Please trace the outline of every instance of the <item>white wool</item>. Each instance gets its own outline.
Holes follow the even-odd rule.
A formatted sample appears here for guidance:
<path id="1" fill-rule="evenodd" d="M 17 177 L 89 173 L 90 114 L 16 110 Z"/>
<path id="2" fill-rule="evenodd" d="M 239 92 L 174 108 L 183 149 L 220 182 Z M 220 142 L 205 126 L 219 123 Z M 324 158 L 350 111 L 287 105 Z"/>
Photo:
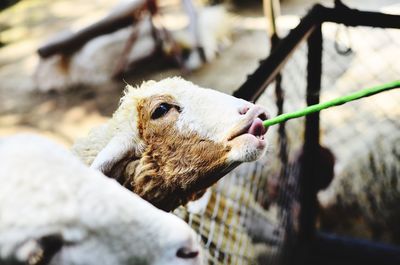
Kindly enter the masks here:
<path id="1" fill-rule="evenodd" d="M 212 191 L 209 189 L 207 189 L 207 190 L 202 197 L 197 200 L 189 202 L 186 206 L 187 209 L 189 213 L 198 214 L 203 214 L 205 213 L 209 202 L 212 195 Z"/>
<path id="2" fill-rule="evenodd" d="M 20 135 L 0 140 L 0 261 L 16 254 L 23 243 L 49 235 L 60 234 L 67 243 L 54 257 L 51 264 L 131 264 L 140 261 L 144 264 L 200 264 L 201 257 L 186 259 L 176 258 L 176 252 L 180 248 L 199 250 L 194 233 L 183 221 L 173 215 L 157 209 L 147 202 L 120 186 L 117 182 L 86 166 L 67 151 L 52 142 L 34 135 Z"/>
<path id="3" fill-rule="evenodd" d="M 211 61 L 215 59 L 218 54 L 222 49 L 230 44 L 231 40 L 231 32 L 232 30 L 230 17 L 223 6 L 211 6 L 198 9 L 198 21 L 197 28 L 199 44 L 204 50 L 207 61 Z M 185 31 L 175 32 L 174 36 L 177 42 L 186 47 L 193 48 L 196 44 L 194 36 Z M 194 50 L 190 54 L 185 64 L 187 68 L 192 70 L 197 69 L 202 66 L 203 62 L 198 51 Z"/>
<path id="4" fill-rule="evenodd" d="M 213 7 L 203 8 L 200 12 L 198 30 L 199 30 L 201 43 L 205 50 L 205 53 L 208 60 L 214 59 L 217 54 L 220 50 L 220 48 L 228 44 L 229 44 L 231 31 L 229 16 L 225 10 L 222 6 L 215 6 Z"/>

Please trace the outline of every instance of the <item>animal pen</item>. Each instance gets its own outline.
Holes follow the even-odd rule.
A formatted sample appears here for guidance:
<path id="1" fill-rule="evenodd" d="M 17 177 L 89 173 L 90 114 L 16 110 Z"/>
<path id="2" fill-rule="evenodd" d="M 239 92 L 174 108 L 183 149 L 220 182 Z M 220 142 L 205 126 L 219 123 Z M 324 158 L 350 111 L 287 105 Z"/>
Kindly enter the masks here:
<path id="1" fill-rule="evenodd" d="M 191 213 L 181 207 L 174 212 L 183 218 L 200 234 L 204 246 L 209 252 L 208 260 L 212 264 L 250 264 L 253 257 L 258 256 L 259 264 L 400 264 L 400 247 L 379 242 L 381 226 L 371 221 L 373 241 L 321 232 L 318 226 L 329 232 L 329 226 L 322 226 L 317 218 L 318 210 L 317 193 L 328 186 L 334 176 L 334 162 L 343 158 L 340 166 L 347 177 L 368 172 L 377 178 L 367 179 L 370 185 L 381 178 L 388 178 L 395 183 L 399 173 L 399 136 L 392 133 L 399 130 L 400 120 L 385 107 L 398 105 L 398 94 L 373 107 L 356 103 L 321 114 L 313 114 L 304 119 L 293 120 L 277 126 L 274 154 L 268 154 L 264 161 L 243 165 L 218 182 L 213 189 L 207 208 L 209 219 L 202 213 Z M 316 104 L 327 93 L 328 98 L 349 93 L 349 89 L 358 89 L 395 80 L 400 76 L 400 69 L 395 57 L 400 60 L 400 16 L 374 12 L 366 12 L 348 8 L 339 1 L 335 1 L 335 7 L 331 8 L 315 5 L 294 29 L 284 39 L 279 39 L 275 33 L 272 37 L 272 52 L 235 92 L 234 96 L 253 101 L 265 102 L 275 97 L 276 113 L 290 112 L 304 106 L 303 101 L 308 105 Z M 371 210 L 373 215 L 379 215 L 379 204 L 369 195 L 366 201 L 375 206 Z M 372 154 L 371 147 L 377 152 L 394 158 L 388 162 L 381 160 Z M 357 153 L 369 150 L 364 154 L 366 162 L 350 161 Z M 335 112 L 345 116 L 344 120 L 335 123 Z M 399 206 L 395 205 L 393 211 L 398 213 L 391 219 L 399 221 Z M 368 132 L 376 131 L 374 138 L 362 137 Z M 383 148 L 386 140 L 388 149 Z M 248 238 L 248 234 L 253 234 L 252 239 Z"/>
<path id="2" fill-rule="evenodd" d="M 342 107 L 296 119 L 271 127 L 271 150 L 259 161 L 242 165 L 221 179 L 205 195 L 207 205 L 198 208 L 180 207 L 173 212 L 183 219 L 197 232 L 210 264 L 400 264 L 400 183 L 397 179 L 400 174 L 400 115 L 398 106 L 400 95 L 398 90 L 346 105 Z M 360 89 L 398 80 L 400 74 L 400 16 L 376 12 L 367 12 L 349 8 L 336 0 L 333 9 L 316 4 L 302 19 L 299 24 L 281 40 L 277 33 L 274 19 L 271 15 L 271 53 L 235 92 L 234 96 L 270 107 L 273 114 L 287 113 L 323 101 L 348 94 Z M 110 20 L 104 20 L 68 38 L 41 48 L 38 53 L 44 58 L 63 51 L 67 54 L 74 52 L 90 39 L 136 23 L 144 10 L 141 5 L 134 14 L 127 12 Z M 118 79 L 122 74 L 131 70 L 124 57 L 138 36 L 133 31 L 113 75 Z M 161 27 L 160 35 L 153 34 L 157 44 L 154 53 L 149 54 L 150 59 L 161 55 L 161 40 L 173 42 Z M 274 14 L 273 0 L 264 0 L 270 14 Z M 363 227 L 351 230 L 351 236 L 346 229 L 354 225 Z M 333 207 L 334 212 L 321 211 L 322 207 Z M 153 16 L 158 8 L 150 5 L 150 12 Z M 179 58 L 168 58 L 179 65 Z M 383 205 L 392 211 L 382 212 Z M 346 223 L 348 217 L 352 218 L 353 223 Z M 360 184 L 353 187 L 350 182 Z M 142 3 L 156 3 L 149 0 Z M 198 47 L 200 54 L 205 53 Z"/>

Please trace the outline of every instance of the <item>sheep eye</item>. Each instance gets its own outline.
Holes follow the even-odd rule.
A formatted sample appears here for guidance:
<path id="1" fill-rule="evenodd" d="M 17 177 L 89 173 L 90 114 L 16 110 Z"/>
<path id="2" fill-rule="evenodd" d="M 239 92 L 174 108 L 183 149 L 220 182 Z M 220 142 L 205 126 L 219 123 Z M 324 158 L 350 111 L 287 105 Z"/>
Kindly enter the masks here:
<path id="1" fill-rule="evenodd" d="M 163 116 L 168 113 L 168 112 L 172 107 L 171 105 L 166 103 L 162 103 L 155 109 L 151 116 L 152 119 L 157 119 Z"/>

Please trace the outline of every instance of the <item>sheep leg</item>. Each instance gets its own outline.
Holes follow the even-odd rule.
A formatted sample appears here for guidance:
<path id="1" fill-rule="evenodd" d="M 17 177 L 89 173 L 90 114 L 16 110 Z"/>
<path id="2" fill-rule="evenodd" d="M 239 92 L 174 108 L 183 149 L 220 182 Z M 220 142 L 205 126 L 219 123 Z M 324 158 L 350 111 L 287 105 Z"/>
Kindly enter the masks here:
<path id="1" fill-rule="evenodd" d="M 119 78 L 120 78 L 125 69 L 126 69 L 128 61 L 128 56 L 133 47 L 133 46 L 136 41 L 138 37 L 138 29 L 134 27 L 131 34 L 128 39 L 126 43 L 123 51 L 119 59 L 116 67 L 114 70 L 113 75 L 112 75 L 114 79 Z"/>
<path id="2" fill-rule="evenodd" d="M 153 29 L 153 33 L 156 39 L 161 50 L 164 50 L 164 54 L 173 59 L 174 62 L 181 68 L 184 73 L 188 71 L 185 67 L 183 60 L 183 53 L 181 48 L 175 41 L 172 36 L 167 29 L 163 26 L 161 18 L 159 14 L 154 14 L 152 18 Z"/>
<path id="3" fill-rule="evenodd" d="M 182 4 L 185 10 L 189 17 L 189 30 L 192 34 L 195 40 L 195 46 L 203 63 L 205 63 L 207 60 L 204 50 L 204 49 L 201 45 L 201 43 L 198 28 L 198 15 L 192 1 L 190 0 L 182 0 Z"/>

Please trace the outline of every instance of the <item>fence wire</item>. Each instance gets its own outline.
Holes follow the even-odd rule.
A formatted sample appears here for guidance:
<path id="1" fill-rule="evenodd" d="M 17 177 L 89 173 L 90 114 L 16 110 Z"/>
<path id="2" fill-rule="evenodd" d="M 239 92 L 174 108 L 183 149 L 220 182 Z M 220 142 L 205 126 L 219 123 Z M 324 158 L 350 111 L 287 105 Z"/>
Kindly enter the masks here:
<path id="1" fill-rule="evenodd" d="M 214 185 L 205 197 L 205 207 L 193 211 L 188 207 L 180 207 L 174 212 L 192 226 L 197 232 L 206 252 L 209 264 L 284 264 L 290 249 L 295 243 L 300 207 L 299 203 L 298 160 L 303 142 L 304 118 L 287 121 L 284 132 L 278 130 L 279 126 L 270 127 L 269 136 L 270 148 L 265 157 L 259 161 L 242 165 Z M 335 177 L 327 189 L 317 194 L 321 207 L 318 223 L 319 228 L 330 232 L 400 244 L 400 229 L 396 226 L 400 220 L 400 181 L 396 180 L 400 173 L 400 91 L 392 91 L 333 109 L 321 112 L 321 143 L 335 154 Z M 362 27 L 345 27 L 326 22 L 323 26 L 323 49 L 321 102 L 326 100 L 358 90 L 398 79 L 400 74 L 400 30 Z M 304 41 L 292 55 L 283 70 L 281 86 L 284 93 L 284 113 L 304 107 L 307 82 L 307 45 Z M 256 103 L 266 106 L 273 117 L 277 112 L 274 81 Z"/>

